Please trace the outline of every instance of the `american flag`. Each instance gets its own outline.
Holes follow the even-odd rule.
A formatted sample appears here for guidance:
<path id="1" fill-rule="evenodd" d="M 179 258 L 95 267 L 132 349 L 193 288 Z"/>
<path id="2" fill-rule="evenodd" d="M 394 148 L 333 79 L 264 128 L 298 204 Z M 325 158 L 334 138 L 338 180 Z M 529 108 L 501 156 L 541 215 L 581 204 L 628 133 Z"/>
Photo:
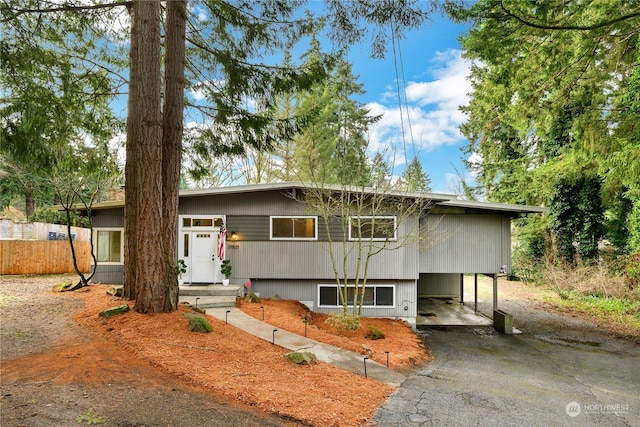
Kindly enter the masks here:
<path id="1" fill-rule="evenodd" d="M 227 230 L 224 224 L 223 222 L 220 227 L 218 238 L 218 258 L 223 261 L 225 254 L 225 246 Z"/>

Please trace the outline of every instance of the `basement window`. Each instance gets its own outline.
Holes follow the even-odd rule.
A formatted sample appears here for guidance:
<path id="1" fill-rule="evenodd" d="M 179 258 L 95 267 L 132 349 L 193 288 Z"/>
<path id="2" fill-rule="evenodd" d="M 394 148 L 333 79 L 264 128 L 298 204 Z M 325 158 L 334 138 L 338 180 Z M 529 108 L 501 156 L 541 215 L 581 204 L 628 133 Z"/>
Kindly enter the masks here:
<path id="1" fill-rule="evenodd" d="M 395 307 L 395 285 L 367 285 L 364 291 L 363 307 Z M 319 307 L 341 307 L 342 303 L 338 286 L 336 285 L 318 285 L 318 295 Z M 347 286 L 347 298 L 348 306 L 351 307 L 356 293 L 356 286 Z M 358 292 L 362 292 L 361 286 Z"/>

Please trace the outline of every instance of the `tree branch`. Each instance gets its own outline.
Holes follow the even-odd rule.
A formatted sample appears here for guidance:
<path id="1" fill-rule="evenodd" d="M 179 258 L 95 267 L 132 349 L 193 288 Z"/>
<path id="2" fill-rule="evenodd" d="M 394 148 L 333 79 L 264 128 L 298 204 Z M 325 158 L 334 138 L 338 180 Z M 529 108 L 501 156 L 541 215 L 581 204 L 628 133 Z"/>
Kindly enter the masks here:
<path id="1" fill-rule="evenodd" d="M 636 11 L 610 20 L 598 22 L 591 25 L 584 26 L 576 25 L 554 25 L 534 23 L 523 18 L 508 10 L 503 0 L 501 0 L 500 3 L 501 8 L 506 15 L 514 19 L 527 26 L 539 29 L 563 31 L 567 30 L 588 31 L 605 27 L 630 19 L 640 17 L 640 11 Z"/>
<path id="2" fill-rule="evenodd" d="M 67 4 L 55 7 L 42 9 L 22 9 L 5 6 L 0 6 L 0 13 L 4 16 L 9 12 L 14 12 L 10 15 L 2 18 L 0 22 L 8 22 L 24 14 L 42 14 L 54 12 L 69 12 L 93 10 L 108 9 L 121 6 L 129 8 L 132 6 L 132 0 L 126 1 L 118 1 L 113 3 L 99 4 L 94 5 L 78 6 Z"/>

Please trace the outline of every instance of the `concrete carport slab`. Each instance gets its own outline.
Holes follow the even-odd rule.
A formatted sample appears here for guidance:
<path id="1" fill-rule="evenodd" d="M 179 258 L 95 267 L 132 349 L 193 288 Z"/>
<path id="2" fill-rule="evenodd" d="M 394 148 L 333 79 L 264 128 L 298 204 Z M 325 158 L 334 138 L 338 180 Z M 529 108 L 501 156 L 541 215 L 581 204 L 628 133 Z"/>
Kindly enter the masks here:
<path id="1" fill-rule="evenodd" d="M 418 300 L 418 314 L 416 320 L 416 327 L 419 329 L 437 326 L 491 326 L 493 321 L 463 304 L 460 304 L 456 298 L 450 298 L 423 297 Z"/>

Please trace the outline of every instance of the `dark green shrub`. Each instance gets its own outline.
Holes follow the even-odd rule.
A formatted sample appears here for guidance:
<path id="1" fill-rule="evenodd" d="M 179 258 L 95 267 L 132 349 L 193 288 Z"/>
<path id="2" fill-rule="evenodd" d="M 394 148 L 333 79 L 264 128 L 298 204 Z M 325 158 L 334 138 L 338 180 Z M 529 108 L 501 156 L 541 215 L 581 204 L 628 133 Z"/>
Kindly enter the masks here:
<path id="1" fill-rule="evenodd" d="M 365 335 L 366 338 L 373 340 L 385 339 L 385 334 L 377 328 L 375 326 L 371 325 L 370 327 L 369 325 L 369 329 Z"/>

